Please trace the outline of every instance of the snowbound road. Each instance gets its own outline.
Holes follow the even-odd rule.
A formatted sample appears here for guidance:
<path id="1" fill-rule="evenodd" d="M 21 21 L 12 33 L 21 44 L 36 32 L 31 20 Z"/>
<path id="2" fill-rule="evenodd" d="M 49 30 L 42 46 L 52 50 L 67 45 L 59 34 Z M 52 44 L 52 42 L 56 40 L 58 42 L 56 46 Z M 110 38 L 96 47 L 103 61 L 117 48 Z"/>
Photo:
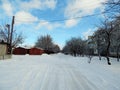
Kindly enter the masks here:
<path id="1" fill-rule="evenodd" d="M 13 56 L 12 60 L 1 60 L 0 63 L 0 90 L 120 90 L 120 63 L 116 62 L 117 61 L 112 61 L 113 65 L 109 66 L 106 63 L 106 61 L 97 61 L 97 58 L 94 58 L 91 64 L 88 64 L 87 62 L 87 58 L 83 57 L 77 57 L 77 58 L 70 56 L 66 56 L 62 54 L 58 54 L 56 55 L 52 55 L 32 56 L 27 55 L 23 56 Z"/>

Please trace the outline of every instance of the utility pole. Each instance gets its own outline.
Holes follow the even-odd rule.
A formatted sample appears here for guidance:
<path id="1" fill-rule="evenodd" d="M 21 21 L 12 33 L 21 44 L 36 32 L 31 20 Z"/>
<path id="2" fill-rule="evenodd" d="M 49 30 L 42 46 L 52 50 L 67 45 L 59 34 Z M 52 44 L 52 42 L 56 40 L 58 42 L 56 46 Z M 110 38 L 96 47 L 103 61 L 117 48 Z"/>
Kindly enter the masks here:
<path id="1" fill-rule="evenodd" d="M 12 54 L 12 40 L 13 34 L 14 22 L 15 16 L 13 16 L 12 21 L 11 27 L 10 38 L 10 54 Z"/>
<path id="2" fill-rule="evenodd" d="M 10 25 L 8 23 L 6 26 L 8 29 L 8 34 L 7 43 L 10 44 Z"/>

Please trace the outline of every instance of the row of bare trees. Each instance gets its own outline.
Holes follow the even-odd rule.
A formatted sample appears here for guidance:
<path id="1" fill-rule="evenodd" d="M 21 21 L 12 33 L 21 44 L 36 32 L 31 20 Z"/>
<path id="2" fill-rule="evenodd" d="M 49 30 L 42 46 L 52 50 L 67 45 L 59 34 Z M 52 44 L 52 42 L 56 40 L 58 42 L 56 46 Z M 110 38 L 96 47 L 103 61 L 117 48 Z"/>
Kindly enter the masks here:
<path id="1" fill-rule="evenodd" d="M 66 44 L 63 48 L 62 52 L 66 54 L 70 54 L 74 56 L 81 56 L 93 54 L 94 50 L 94 47 L 91 45 L 93 45 L 90 40 L 82 40 L 80 37 L 76 38 L 74 37 L 70 39 L 71 40 L 66 41 Z"/>
<path id="2" fill-rule="evenodd" d="M 108 2 L 104 3 L 106 6 L 106 10 L 105 8 L 106 15 L 104 15 L 108 18 L 104 18 L 106 19 L 99 25 L 101 26 L 98 26 L 98 30 L 96 30 L 92 36 L 91 37 L 91 38 L 86 41 L 85 41 L 80 38 L 73 38 L 67 41 L 65 47 L 63 48 L 63 52 L 67 54 L 71 54 L 75 56 L 80 55 L 88 55 L 90 58 L 91 61 L 91 55 L 95 54 L 93 53 L 95 49 L 97 49 L 97 53 L 99 57 L 100 61 L 101 60 L 101 56 L 105 55 L 104 56 L 106 57 L 108 65 L 111 65 L 110 58 L 110 56 L 114 54 L 114 56 L 118 57 L 117 58 L 117 61 L 119 61 L 120 53 L 120 0 L 109 0 Z M 112 52 L 114 53 L 111 53 Z"/>
<path id="3" fill-rule="evenodd" d="M 103 4 L 106 6 L 105 12 L 107 12 L 107 16 L 109 16 L 109 18 L 110 18 L 116 17 L 116 15 L 120 14 L 120 0 L 107 0 L 109 1 Z"/>
<path id="4" fill-rule="evenodd" d="M 104 3 L 106 6 L 105 12 L 109 12 L 107 13 L 106 14 L 107 18 L 105 18 L 105 19 L 98 28 L 98 30 L 94 32 L 93 36 L 93 40 L 95 41 L 97 48 L 96 46 L 98 53 L 100 61 L 101 59 L 101 55 L 104 54 L 102 55 L 106 56 L 107 61 L 108 65 L 111 65 L 110 60 L 110 58 L 109 57 L 114 54 L 114 56 L 118 57 L 117 58 L 117 61 L 119 61 L 120 45 L 120 0 L 109 0 L 108 2 Z"/>
<path id="5" fill-rule="evenodd" d="M 54 44 L 52 39 L 50 35 L 44 35 L 46 36 L 42 36 L 38 37 L 38 38 L 35 44 L 35 47 L 38 47 L 43 49 L 47 52 L 46 53 L 50 54 L 51 53 L 56 53 L 60 52 L 60 49 L 58 45 Z"/>
<path id="6" fill-rule="evenodd" d="M 66 42 L 66 44 L 63 48 L 62 52 L 66 54 L 70 54 L 74 56 L 82 55 L 80 56 L 84 55 L 85 51 L 85 41 L 78 37 L 79 38 L 72 38 Z"/>
<path id="7" fill-rule="evenodd" d="M 66 54 L 70 54 L 74 56 L 80 55 L 82 56 L 86 55 L 90 57 L 92 57 L 90 56 L 96 54 L 98 55 L 100 60 L 101 60 L 101 56 L 105 56 L 107 60 L 108 65 L 111 65 L 110 58 L 110 56 L 114 56 L 117 57 L 117 61 L 119 61 L 120 53 L 120 16 L 117 16 L 115 19 L 111 20 L 107 20 L 107 19 L 103 22 L 102 22 L 98 28 L 99 29 L 95 31 L 91 37 L 86 40 L 87 41 L 80 39 L 82 38 L 72 38 L 66 42 L 66 44 L 63 49 L 62 51 Z M 94 52 L 97 51 L 96 53 Z"/>
<path id="8" fill-rule="evenodd" d="M 117 56 L 117 61 L 119 61 L 119 55 L 120 49 L 119 51 L 120 47 L 120 18 L 119 17 L 115 18 L 115 19 L 111 21 L 105 20 L 98 29 L 98 30 L 94 32 L 93 36 L 93 40 L 94 40 L 96 44 L 99 57 L 103 54 L 105 56 L 106 56 L 108 64 L 110 65 L 111 64 L 110 61 L 109 56 L 113 54 L 112 52 L 116 53 L 115 56 Z"/>

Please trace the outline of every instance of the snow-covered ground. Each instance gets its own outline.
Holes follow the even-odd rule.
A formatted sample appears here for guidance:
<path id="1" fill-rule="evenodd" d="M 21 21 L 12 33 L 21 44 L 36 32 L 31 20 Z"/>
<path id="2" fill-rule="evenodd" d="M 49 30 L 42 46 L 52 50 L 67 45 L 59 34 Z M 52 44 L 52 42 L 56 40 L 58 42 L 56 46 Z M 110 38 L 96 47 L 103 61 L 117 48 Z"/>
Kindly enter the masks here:
<path id="1" fill-rule="evenodd" d="M 94 57 L 92 60 L 91 64 L 87 63 L 88 59 L 87 57 L 74 57 L 67 55 L 59 54 L 53 55 L 49 55 L 43 54 L 45 55 L 37 56 L 31 56 L 27 55 L 23 56 L 12 56 L 14 57 L 10 60 L 0 60 L 0 90 L 120 90 L 120 62 L 117 62 L 116 59 L 111 59 L 112 65 L 107 65 L 106 60 L 105 61 L 104 57 L 102 61 L 98 60 L 98 57 Z"/>

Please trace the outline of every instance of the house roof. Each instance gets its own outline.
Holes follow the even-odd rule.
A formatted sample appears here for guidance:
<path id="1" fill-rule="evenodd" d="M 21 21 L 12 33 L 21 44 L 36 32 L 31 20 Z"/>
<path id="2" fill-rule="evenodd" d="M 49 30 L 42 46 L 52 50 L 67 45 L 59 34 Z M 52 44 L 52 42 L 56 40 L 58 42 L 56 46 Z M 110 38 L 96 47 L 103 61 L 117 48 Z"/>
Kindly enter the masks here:
<path id="1" fill-rule="evenodd" d="M 37 47 L 33 47 L 30 49 L 34 48 L 44 50 L 41 48 Z"/>
<path id="2" fill-rule="evenodd" d="M 19 46 L 15 48 L 20 48 L 29 49 L 36 48 L 37 49 L 44 50 L 44 49 L 37 47 L 25 46 Z"/>

